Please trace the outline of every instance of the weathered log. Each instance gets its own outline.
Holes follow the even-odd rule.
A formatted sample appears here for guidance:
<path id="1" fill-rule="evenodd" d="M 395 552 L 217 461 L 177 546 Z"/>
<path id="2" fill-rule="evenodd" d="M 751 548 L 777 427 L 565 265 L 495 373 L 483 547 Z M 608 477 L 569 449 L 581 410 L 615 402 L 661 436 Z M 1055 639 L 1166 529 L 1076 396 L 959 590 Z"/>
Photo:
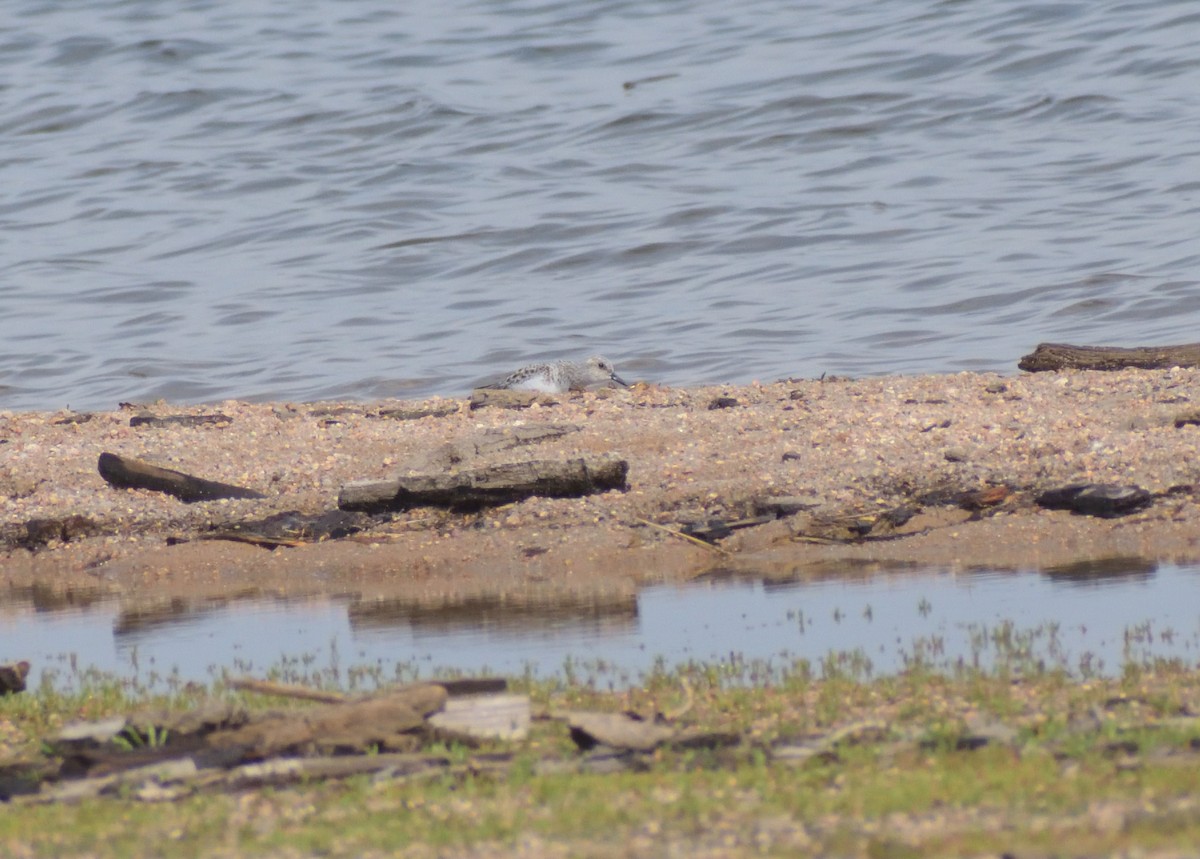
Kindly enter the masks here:
<path id="1" fill-rule="evenodd" d="M 1175 367 L 1200 367 L 1200 343 L 1157 347 L 1135 347 L 1131 348 L 1096 346 L 1077 346 L 1066 344 L 1044 343 L 1038 345 L 1033 352 L 1021 358 L 1018 364 L 1019 369 L 1031 372 L 1071 369 L 1088 370 L 1118 370 L 1127 368 L 1160 369 Z"/>
<path id="2" fill-rule="evenodd" d="M 268 714 L 238 728 L 213 732 L 206 737 L 207 748 L 239 750 L 243 760 L 261 759 L 281 754 L 305 753 L 311 750 L 364 752 L 373 747 L 389 750 L 406 750 L 404 735 L 424 726 L 426 718 L 444 707 L 447 697 L 445 689 L 435 683 L 411 685 L 376 697 Z"/>
<path id="3" fill-rule="evenodd" d="M 614 456 L 602 456 L 591 459 L 574 459 L 563 461 L 530 461 L 500 464 L 456 472 L 405 476 L 379 481 L 357 481 L 344 485 L 339 496 L 340 509 L 369 511 L 400 510 L 421 506 L 438 506 L 461 510 L 473 510 L 515 502 L 534 496 L 559 497 L 578 497 L 608 490 L 625 488 L 628 463 Z"/>
<path id="4" fill-rule="evenodd" d="M 195 477 L 185 473 L 152 465 L 143 461 L 123 457 L 105 451 L 99 455 L 98 470 L 104 480 L 114 487 L 144 489 L 162 492 L 172 495 L 187 503 L 227 498 L 260 499 L 267 496 L 254 490 Z"/>

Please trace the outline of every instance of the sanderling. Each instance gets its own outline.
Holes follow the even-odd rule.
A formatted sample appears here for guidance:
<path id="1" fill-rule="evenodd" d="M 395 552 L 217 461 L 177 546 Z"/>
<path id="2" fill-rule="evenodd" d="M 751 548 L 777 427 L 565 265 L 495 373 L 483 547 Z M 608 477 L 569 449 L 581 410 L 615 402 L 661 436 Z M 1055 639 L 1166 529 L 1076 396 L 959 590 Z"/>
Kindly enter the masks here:
<path id="1" fill-rule="evenodd" d="M 549 363 L 531 364 L 518 369 L 502 381 L 486 386 L 492 388 L 549 393 L 560 393 L 585 390 L 592 386 L 614 382 L 629 387 L 616 373 L 611 362 L 600 356 L 592 356 L 582 362 L 561 360 Z"/>

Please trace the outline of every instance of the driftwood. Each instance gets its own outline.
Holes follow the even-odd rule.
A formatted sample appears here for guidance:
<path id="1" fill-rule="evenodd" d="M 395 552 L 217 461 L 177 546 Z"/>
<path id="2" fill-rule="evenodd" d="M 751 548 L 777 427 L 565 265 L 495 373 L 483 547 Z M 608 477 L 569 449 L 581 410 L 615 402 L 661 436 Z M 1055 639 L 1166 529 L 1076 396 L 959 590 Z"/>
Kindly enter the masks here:
<path id="1" fill-rule="evenodd" d="M 267 496 L 254 490 L 199 478 L 181 472 L 155 466 L 140 460 L 125 458 L 109 452 L 99 454 L 98 470 L 102 478 L 112 486 L 120 488 L 146 489 L 170 494 L 187 503 L 227 498 L 260 499 Z"/>
<path id="2" fill-rule="evenodd" d="M 1113 518 L 1135 512 L 1151 504 L 1153 497 L 1149 491 L 1134 485 L 1076 483 L 1042 492 L 1036 499 L 1038 505 L 1051 509 L 1067 509 L 1077 513 L 1105 518 Z"/>
<path id="3" fill-rule="evenodd" d="M 628 463 L 612 455 L 589 459 L 574 459 L 563 461 L 529 461 L 501 464 L 443 474 L 423 474 L 399 477 L 381 481 L 357 481 L 344 485 L 339 496 L 338 506 L 342 509 L 367 511 L 400 510 L 421 506 L 437 506 L 460 510 L 472 510 L 515 502 L 534 496 L 559 497 L 578 497 L 608 490 L 625 488 Z"/>
<path id="4" fill-rule="evenodd" d="M 141 414 L 131 417 L 129 423 L 130 427 L 139 427 L 143 426 L 164 428 L 165 427 L 190 427 L 214 425 L 225 426 L 232 423 L 232 418 L 224 414 L 214 413 L 215 414 L 191 415 L 177 415 L 160 417 L 150 414 Z"/>
<path id="5" fill-rule="evenodd" d="M 0 800 L 27 793 L 34 802 L 69 801 L 115 792 L 147 801 L 175 799 L 201 789 L 233 789 L 373 773 L 392 778 L 456 770 L 444 755 L 418 753 L 424 743 L 450 740 L 473 745 L 482 740 L 523 740 L 531 722 L 531 703 L 527 695 L 506 694 L 508 681 L 499 677 L 479 677 L 408 685 L 361 697 L 247 678 L 231 681 L 230 687 L 260 694 L 321 702 L 314 706 L 264 711 L 251 710 L 243 702 L 224 699 L 184 712 L 148 712 L 65 726 L 45 744 L 59 762 L 32 762 L 0 778 Z M 489 753 L 456 769 L 477 772 L 506 767 L 512 761 L 510 752 Z"/>
<path id="6" fill-rule="evenodd" d="M 1118 370 L 1127 368 L 1160 369 L 1175 367 L 1200 367 L 1200 343 L 1158 347 L 1138 347 L 1130 348 L 1043 343 L 1038 345 L 1034 352 L 1021 358 L 1017 366 L 1022 370 L 1033 372 L 1069 369 L 1088 370 Z"/>
<path id="7" fill-rule="evenodd" d="M 365 753 L 373 749 L 392 751 L 411 751 L 416 739 L 404 736 L 424 726 L 426 717 L 443 708 L 447 698 L 445 690 L 435 684 L 419 684 L 391 693 L 367 699 L 268 714 L 243 726 L 210 734 L 206 739 L 208 749 L 224 749 L 236 754 L 243 762 L 281 755 L 346 752 Z"/>

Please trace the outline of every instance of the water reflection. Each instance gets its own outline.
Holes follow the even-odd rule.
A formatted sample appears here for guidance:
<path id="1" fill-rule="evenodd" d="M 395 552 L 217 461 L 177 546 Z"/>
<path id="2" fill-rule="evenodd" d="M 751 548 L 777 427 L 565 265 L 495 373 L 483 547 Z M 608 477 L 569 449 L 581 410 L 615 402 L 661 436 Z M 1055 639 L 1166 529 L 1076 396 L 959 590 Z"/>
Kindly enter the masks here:
<path id="1" fill-rule="evenodd" d="M 457 635 L 467 631 L 476 633 L 493 632 L 521 636 L 536 630 L 569 630 L 580 637 L 596 637 L 633 632 L 637 629 L 638 605 L 636 597 L 629 595 L 610 597 L 561 595 L 551 598 L 522 598 L 487 596 L 451 601 L 435 606 L 397 599 L 352 602 L 347 608 L 350 627 L 360 634 L 398 629 L 409 629 L 420 634 Z"/>
<path id="2" fill-rule="evenodd" d="M 582 596 L 477 598 L 431 604 L 401 600 L 313 599 L 261 599 L 171 600 L 155 605 L 123 606 L 91 592 L 53 593 L 44 589 L 12 589 L 0 609 L 0 658 L 32 660 L 36 671 L 64 663 L 126 674 L 133 670 L 202 680 L 221 670 L 265 672 L 287 660 L 318 666 L 405 665 L 423 675 L 444 669 L 550 674 L 602 663 L 611 683 L 632 682 L 658 664 L 765 661 L 780 668 L 804 659 L 818 671 L 852 655 L 854 664 L 872 674 L 897 672 L 920 660 L 940 670 L 1019 659 L 1021 670 L 1040 665 L 1080 672 L 1118 673 L 1126 662 L 1171 658 L 1194 664 L 1200 651 L 1200 570 L 1127 557 L 1049 569 L 1040 574 L 985 571 L 952 574 L 933 571 L 868 574 L 860 570 L 787 581 L 725 574 L 715 580 L 646 589 L 635 597 Z"/>
<path id="3" fill-rule="evenodd" d="M 1129 557 L 1115 557 L 1103 559 L 1083 561 L 1050 567 L 1043 571 L 1044 575 L 1057 582 L 1087 586 L 1136 580 L 1147 581 L 1154 576 L 1158 568 L 1157 563 L 1144 559 Z"/>

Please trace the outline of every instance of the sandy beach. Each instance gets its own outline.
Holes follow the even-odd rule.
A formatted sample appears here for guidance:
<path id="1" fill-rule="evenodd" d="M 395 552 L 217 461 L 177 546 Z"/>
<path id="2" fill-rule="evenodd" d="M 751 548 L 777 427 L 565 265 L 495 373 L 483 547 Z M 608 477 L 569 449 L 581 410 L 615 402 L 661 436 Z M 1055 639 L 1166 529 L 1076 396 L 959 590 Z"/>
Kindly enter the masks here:
<path id="1" fill-rule="evenodd" d="M 615 595 L 722 571 L 781 577 L 848 575 L 883 569 L 1036 569 L 1117 559 L 1200 561 L 1200 506 L 1196 504 L 1198 426 L 1188 421 L 1200 394 L 1200 372 L 1176 369 L 998 375 L 976 374 L 783 381 L 677 390 L 647 384 L 557 396 L 527 408 L 470 408 L 467 398 L 402 402 L 301 404 L 226 402 L 195 407 L 153 402 L 84 415 L 68 412 L 0 413 L 0 496 L 3 500 L 3 578 L 11 588 L 37 587 L 55 592 L 100 591 L 131 600 L 259 594 L 330 594 L 440 601 L 471 596 Z M 276 549 L 200 536 L 288 510 L 312 515 L 336 508 L 340 489 L 350 482 L 532 459 L 554 461 L 612 454 L 628 462 L 628 487 L 575 498 L 536 498 L 467 514 L 430 507 L 407 509 L 351 537 Z M 187 504 L 164 493 L 113 488 L 100 477 L 96 461 L 104 451 L 255 490 L 267 497 Z M 1045 490 L 1075 483 L 1134 485 L 1152 494 L 1148 507 L 1107 519 L 1045 508 L 1034 501 Z M 757 519 L 707 546 L 667 531 Z M 131 417 L 221 415 L 198 425 L 131 425 Z M 560 430 L 537 442 L 517 444 L 522 427 Z"/>

